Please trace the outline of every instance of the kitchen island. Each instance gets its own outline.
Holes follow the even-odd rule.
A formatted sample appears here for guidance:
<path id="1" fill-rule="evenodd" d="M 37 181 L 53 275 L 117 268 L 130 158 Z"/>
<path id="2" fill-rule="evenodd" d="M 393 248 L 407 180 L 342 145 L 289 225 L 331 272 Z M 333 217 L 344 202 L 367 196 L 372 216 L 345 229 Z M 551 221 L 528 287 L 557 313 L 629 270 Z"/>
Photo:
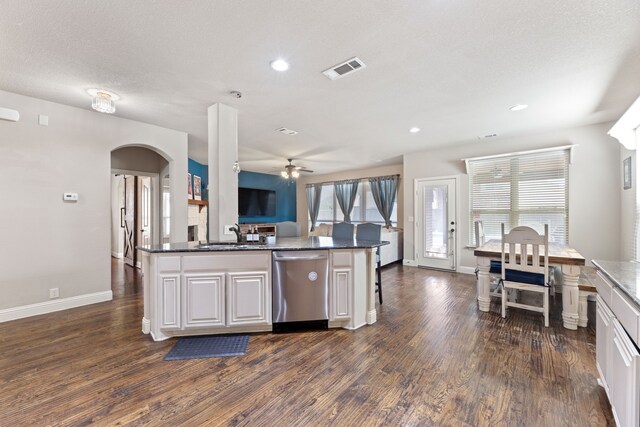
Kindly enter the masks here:
<path id="1" fill-rule="evenodd" d="M 330 237 L 306 237 L 302 238 L 280 238 L 273 244 L 222 242 L 196 242 L 141 246 L 142 255 L 144 311 L 141 330 L 157 341 L 176 336 L 272 331 L 272 252 L 277 251 L 326 251 L 328 264 L 328 328 L 356 329 L 376 322 L 375 289 L 376 248 L 388 243 L 356 240 L 335 240 Z"/>

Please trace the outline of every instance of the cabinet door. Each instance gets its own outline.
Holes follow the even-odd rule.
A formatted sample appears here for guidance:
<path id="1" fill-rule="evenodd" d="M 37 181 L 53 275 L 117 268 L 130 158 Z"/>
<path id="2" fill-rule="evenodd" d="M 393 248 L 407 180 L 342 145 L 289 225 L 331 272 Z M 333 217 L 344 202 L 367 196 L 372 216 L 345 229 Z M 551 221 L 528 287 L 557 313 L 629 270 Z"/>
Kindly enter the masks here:
<path id="1" fill-rule="evenodd" d="M 640 394 L 638 389 L 640 385 L 638 379 L 638 362 L 640 355 L 618 320 L 614 318 L 612 321 L 612 371 L 610 388 L 612 397 L 611 400 L 612 410 L 618 426 L 623 427 L 638 427 L 640 419 L 638 415 L 639 411 L 639 400 Z"/>
<path id="2" fill-rule="evenodd" d="M 271 324 L 271 301 L 270 284 L 267 271 L 259 271 L 255 272 L 240 272 L 228 273 L 227 300 L 227 326 L 240 325 L 260 325 Z"/>
<path id="3" fill-rule="evenodd" d="M 184 315 L 184 321 L 183 328 L 186 329 L 200 327 L 225 326 L 225 308 L 224 303 L 225 291 L 225 273 L 201 275 L 189 274 L 184 275 L 183 311 Z"/>
<path id="4" fill-rule="evenodd" d="M 160 315 L 160 328 L 166 330 L 171 330 L 180 329 L 181 325 L 180 294 L 180 275 L 171 275 L 159 274 L 159 283 L 157 303 L 160 305 L 158 312 Z"/>
<path id="5" fill-rule="evenodd" d="M 611 327 L 611 323 L 613 315 L 609 308 L 599 295 L 596 298 L 597 302 L 596 309 L 596 363 L 603 386 L 610 397 L 610 392 L 609 388 L 611 371 L 611 352 L 612 348 Z"/>
<path id="6" fill-rule="evenodd" d="M 351 311 L 352 303 L 352 268 L 333 268 L 332 271 L 331 298 L 330 320 L 341 320 L 350 319 L 352 315 Z"/>

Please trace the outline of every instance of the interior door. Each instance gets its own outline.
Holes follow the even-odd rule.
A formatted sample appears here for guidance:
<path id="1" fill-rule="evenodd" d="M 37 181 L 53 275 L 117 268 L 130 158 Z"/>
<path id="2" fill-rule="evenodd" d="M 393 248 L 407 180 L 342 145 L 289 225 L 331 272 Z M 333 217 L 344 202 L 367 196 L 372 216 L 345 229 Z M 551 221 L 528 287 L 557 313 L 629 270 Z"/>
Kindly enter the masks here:
<path id="1" fill-rule="evenodd" d="M 147 245 L 151 244 L 151 178 L 142 176 L 137 178 L 137 217 L 136 221 L 138 225 L 137 231 L 138 229 L 137 244 L 140 245 Z M 138 250 L 136 254 L 137 267 L 141 268 L 140 261 L 141 257 Z"/>
<path id="2" fill-rule="evenodd" d="M 416 259 L 418 266 L 450 270 L 456 270 L 456 178 L 446 178 L 448 179 L 417 180 L 417 232 L 416 245 L 417 255 Z"/>
<path id="3" fill-rule="evenodd" d="M 131 266 L 135 266 L 136 258 L 135 248 L 136 244 L 136 206 L 137 177 L 130 175 L 124 175 L 124 181 L 125 185 L 124 216 L 124 254 L 123 258 L 126 264 Z"/>

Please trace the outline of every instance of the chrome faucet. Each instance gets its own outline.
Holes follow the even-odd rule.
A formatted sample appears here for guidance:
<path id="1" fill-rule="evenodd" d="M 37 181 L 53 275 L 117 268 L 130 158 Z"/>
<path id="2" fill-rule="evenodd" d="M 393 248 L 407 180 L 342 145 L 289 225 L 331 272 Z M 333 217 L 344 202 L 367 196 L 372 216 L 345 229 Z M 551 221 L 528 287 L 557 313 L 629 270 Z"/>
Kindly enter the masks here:
<path id="1" fill-rule="evenodd" d="M 235 227 L 230 227 L 230 230 L 236 233 L 237 241 L 239 243 L 242 243 L 242 233 L 240 229 L 240 227 L 236 222 Z"/>

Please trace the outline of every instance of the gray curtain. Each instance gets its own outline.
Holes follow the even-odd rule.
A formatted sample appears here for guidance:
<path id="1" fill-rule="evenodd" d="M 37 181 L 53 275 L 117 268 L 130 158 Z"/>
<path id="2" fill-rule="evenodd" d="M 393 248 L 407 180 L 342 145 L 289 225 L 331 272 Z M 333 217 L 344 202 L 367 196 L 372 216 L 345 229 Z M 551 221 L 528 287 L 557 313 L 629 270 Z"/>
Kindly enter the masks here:
<path id="1" fill-rule="evenodd" d="M 350 215 L 352 211 L 357 195 L 359 180 L 347 180 L 334 183 L 336 197 L 341 210 L 344 216 L 344 222 L 350 223 L 351 221 Z"/>
<path id="2" fill-rule="evenodd" d="M 397 193 L 399 177 L 397 174 L 392 176 L 370 178 L 369 181 L 373 198 L 378 209 L 384 220 L 387 227 L 391 227 L 391 217 Z"/>
<path id="3" fill-rule="evenodd" d="M 307 203 L 310 217 L 311 221 L 311 227 L 310 231 L 314 230 L 316 224 L 320 206 L 320 200 L 322 187 L 322 183 L 315 184 L 307 184 L 306 187 Z"/>

